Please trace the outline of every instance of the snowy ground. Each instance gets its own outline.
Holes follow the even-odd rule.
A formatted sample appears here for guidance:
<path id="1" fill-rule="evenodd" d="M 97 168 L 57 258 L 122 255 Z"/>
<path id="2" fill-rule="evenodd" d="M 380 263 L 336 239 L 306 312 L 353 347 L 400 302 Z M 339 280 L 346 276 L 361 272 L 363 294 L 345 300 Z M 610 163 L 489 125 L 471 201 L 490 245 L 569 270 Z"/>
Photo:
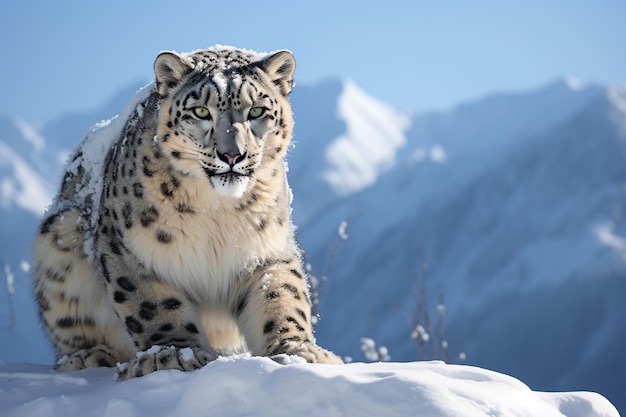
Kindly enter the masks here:
<path id="1" fill-rule="evenodd" d="M 113 369 L 103 368 L 62 374 L 53 372 L 49 366 L 24 364 L 0 363 L 0 413 L 3 417 L 16 416 L 144 416 L 148 417 L 167 416 L 294 416 L 303 415 L 311 417 L 354 416 L 480 416 L 585 417 L 604 416 L 619 417 L 617 410 L 600 394 L 584 392 L 568 393 L 545 393 L 532 391 L 520 381 L 505 375 L 470 366 L 450 365 L 438 362 L 390 363 L 355 363 L 342 366 L 317 365 L 295 362 L 289 365 L 279 365 L 270 359 L 239 356 L 220 359 L 195 372 L 162 371 L 124 382 L 115 382 Z"/>

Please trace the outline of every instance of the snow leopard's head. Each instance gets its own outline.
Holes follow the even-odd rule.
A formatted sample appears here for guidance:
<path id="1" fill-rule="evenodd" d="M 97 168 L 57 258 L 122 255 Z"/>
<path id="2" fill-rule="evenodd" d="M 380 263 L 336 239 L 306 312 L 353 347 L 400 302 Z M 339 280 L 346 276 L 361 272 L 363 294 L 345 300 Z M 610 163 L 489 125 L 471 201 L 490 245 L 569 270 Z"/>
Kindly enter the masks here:
<path id="1" fill-rule="evenodd" d="M 281 163 L 291 139 L 293 123 L 291 107 L 287 97 L 292 89 L 295 60 L 289 51 L 281 51 L 268 55 L 261 55 L 248 51 L 231 48 L 220 47 L 183 54 L 168 52 L 161 53 L 154 63 L 158 92 L 161 98 L 159 109 L 157 135 L 158 140 L 175 168 L 187 174 L 206 175 L 215 191 L 221 195 L 239 198 L 244 194 L 261 170 L 269 171 L 272 164 Z"/>

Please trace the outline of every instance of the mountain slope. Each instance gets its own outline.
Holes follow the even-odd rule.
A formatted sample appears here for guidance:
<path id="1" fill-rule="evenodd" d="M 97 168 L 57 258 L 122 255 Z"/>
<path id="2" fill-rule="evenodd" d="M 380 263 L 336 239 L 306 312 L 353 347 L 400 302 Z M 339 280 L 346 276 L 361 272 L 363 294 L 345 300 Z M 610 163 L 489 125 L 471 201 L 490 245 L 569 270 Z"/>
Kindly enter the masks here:
<path id="1" fill-rule="evenodd" d="M 624 89 L 617 89 L 596 100 L 566 123 L 542 138 L 509 169 L 526 178 L 517 182 L 517 193 L 528 196 L 527 204 L 514 211 L 522 215 L 507 227 L 499 226 L 504 236 L 491 242 L 466 270 L 466 294 L 475 294 L 480 287 L 497 288 L 504 279 L 510 290 L 500 289 L 502 295 L 492 297 L 471 312 L 466 309 L 450 330 L 474 359 L 473 363 L 498 369 L 518 376 L 542 389 L 561 389 L 565 387 L 586 387 L 602 391 L 624 408 L 626 369 L 621 353 L 626 346 L 626 309 L 623 304 L 623 296 L 626 292 L 626 256 L 602 238 L 599 231 L 609 229 L 614 237 L 626 236 L 626 221 L 623 217 L 626 207 L 626 121 Z M 499 271 L 490 270 L 487 262 L 496 252 L 504 261 Z M 491 213 L 491 219 L 498 223 L 498 213 Z M 513 361 L 510 356 L 512 351 L 518 352 Z M 491 329 L 488 337 L 481 328 Z M 503 206 L 504 213 L 513 211 Z M 507 245 L 507 239 L 517 243 Z"/>
<path id="2" fill-rule="evenodd" d="M 483 153 L 514 146 L 514 142 L 536 134 L 567 119 L 590 101 L 604 92 L 603 88 L 593 85 L 585 86 L 575 85 L 567 79 L 559 79 L 529 92 L 503 93 L 491 94 L 477 100 L 461 104 L 450 112 L 419 115 L 413 119 L 412 130 L 407 134 L 424 144 L 440 144 L 453 156 L 464 154 Z"/>
<path id="3" fill-rule="evenodd" d="M 626 259 L 619 249 L 620 236 L 626 236 L 626 221 L 621 215 L 626 208 L 626 119 L 621 88 L 596 97 L 562 123 L 542 133 L 519 140 L 498 158 L 487 161 L 480 157 L 449 158 L 445 164 L 408 167 L 400 180 L 397 169 L 380 179 L 377 184 L 330 211 L 320 223 L 335 222 L 353 215 L 348 230 L 350 237 L 343 245 L 334 264 L 321 307 L 324 318 L 318 327 L 319 337 L 340 353 L 358 355 L 357 339 L 369 335 L 390 348 L 392 360 L 416 359 L 415 341 L 409 338 L 412 328 L 396 310 L 410 312 L 415 309 L 409 290 L 418 286 L 413 270 L 424 280 L 433 308 L 439 292 L 444 293 L 451 353 L 466 351 L 469 363 L 506 371 L 546 389 L 581 388 L 611 393 L 610 399 L 617 402 L 626 397 L 618 380 L 626 380 L 626 367 L 616 366 L 626 345 L 623 333 L 626 311 L 621 300 L 626 288 Z M 322 224 L 314 224 L 300 235 L 315 231 L 313 238 L 332 240 L 337 228 L 320 231 Z M 613 367 L 611 378 L 588 377 L 592 369 Z M 459 178 L 457 170 L 475 174 Z M 427 183 L 438 178 L 448 179 L 434 184 Z M 323 250 L 311 255 L 323 259 Z M 344 294 L 350 294 L 350 302 L 346 303 Z M 446 177 L 446 170 L 456 171 Z"/>
<path id="4" fill-rule="evenodd" d="M 289 154 L 290 184 L 299 197 L 294 200 L 294 214 L 296 223 L 303 226 L 329 205 L 346 196 L 366 188 L 375 183 L 378 177 L 393 166 L 397 150 L 405 145 L 405 132 L 411 123 L 408 116 L 369 96 L 351 82 L 331 80 L 320 84 L 296 88 L 291 97 L 295 119 L 294 147 Z"/>

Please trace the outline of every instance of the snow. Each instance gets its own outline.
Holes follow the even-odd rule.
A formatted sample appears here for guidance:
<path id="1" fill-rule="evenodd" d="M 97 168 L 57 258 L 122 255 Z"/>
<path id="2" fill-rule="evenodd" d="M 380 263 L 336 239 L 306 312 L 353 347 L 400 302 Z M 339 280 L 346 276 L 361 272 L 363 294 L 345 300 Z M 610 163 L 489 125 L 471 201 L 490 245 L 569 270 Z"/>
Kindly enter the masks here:
<path id="1" fill-rule="evenodd" d="M 36 152 L 41 152 L 45 147 L 45 141 L 43 137 L 32 127 L 29 124 L 18 118 L 16 118 L 12 121 L 14 121 L 15 125 L 19 130 L 25 140 L 31 144 Z"/>
<path id="2" fill-rule="evenodd" d="M 609 247 L 614 250 L 616 254 L 626 260 L 626 238 L 620 236 L 615 233 L 614 228 L 614 223 L 608 221 L 603 224 L 596 227 L 595 233 L 599 241 L 603 244 Z"/>
<path id="3" fill-rule="evenodd" d="M 109 368 L 92 369 L 71 373 L 56 373 L 47 366 L 24 364 L 0 364 L 0 402 L 3 417 L 56 416 L 133 416 L 137 417 L 180 416 L 243 416 L 272 417 L 304 415 L 311 417 L 356 416 L 418 416 L 433 417 L 466 416 L 619 417 L 617 410 L 601 395 L 587 392 L 549 393 L 532 391 L 520 381 L 508 376 L 475 367 L 445 364 L 440 362 L 386 363 L 355 363 L 339 366 L 298 363 L 280 365 L 269 359 L 243 355 L 221 358 L 193 372 L 162 371 L 123 382 L 114 381 L 114 370 Z"/>
<path id="4" fill-rule="evenodd" d="M 226 78 L 222 73 L 216 72 L 213 76 L 211 80 L 214 82 L 217 87 L 219 94 L 223 95 L 227 91 L 228 85 L 227 87 L 228 82 Z"/>
<path id="5" fill-rule="evenodd" d="M 581 90 L 584 86 L 583 82 L 579 79 L 573 76 L 566 76 L 564 79 L 564 84 L 565 82 L 566 86 L 572 90 Z"/>
<path id="6" fill-rule="evenodd" d="M 11 170 L 12 176 L 0 177 L 0 205 L 3 209 L 8 210 L 11 202 L 37 216 L 41 215 L 44 209 L 49 203 L 52 197 L 51 187 L 46 180 L 33 169 L 29 165 L 24 159 L 10 148 L 7 144 L 0 142 L 0 169 L 7 167 Z"/>
<path id="7" fill-rule="evenodd" d="M 442 163 L 446 161 L 447 159 L 447 155 L 444 148 L 442 146 L 438 145 L 434 145 L 430 150 L 430 159 L 434 162 L 438 163 Z"/>
<path id="8" fill-rule="evenodd" d="M 338 117 L 346 123 L 346 132 L 334 140 L 326 150 L 326 159 L 329 165 L 328 171 L 323 174 L 326 180 L 338 194 L 347 195 L 374 183 L 380 172 L 389 169 L 395 161 L 396 150 L 405 145 L 406 140 L 404 134 L 410 125 L 410 118 L 389 106 L 370 97 L 361 90 L 351 81 L 346 81 L 338 101 Z"/>
<path id="9" fill-rule="evenodd" d="M 5 276 L 7 293 L 11 295 L 15 293 L 14 278 L 14 276 L 11 270 L 9 265 L 4 265 L 3 271 Z"/>
<path id="10" fill-rule="evenodd" d="M 375 339 L 365 337 L 360 339 L 361 345 L 361 349 L 363 352 L 365 357 L 368 361 L 375 362 L 389 362 L 391 359 L 389 355 L 388 350 L 386 346 L 377 346 Z M 351 358 L 345 361 L 347 363 L 352 362 Z"/>
<path id="11" fill-rule="evenodd" d="M 607 93 L 607 98 L 613 105 L 619 114 L 615 115 L 616 122 L 619 123 L 622 129 L 620 133 L 621 133 L 622 139 L 626 139 L 626 122 L 623 121 L 626 116 L 626 85 L 620 86 L 609 89 Z"/>
<path id="12" fill-rule="evenodd" d="M 348 235 L 346 231 L 347 231 L 347 228 L 348 224 L 345 220 L 341 222 L 338 229 L 338 234 L 341 240 L 347 240 L 349 236 Z"/>
<path id="13" fill-rule="evenodd" d="M 190 348 L 185 348 L 180 350 L 181 356 L 183 360 L 189 362 L 193 360 L 194 358 L 194 354 L 192 349 Z"/>

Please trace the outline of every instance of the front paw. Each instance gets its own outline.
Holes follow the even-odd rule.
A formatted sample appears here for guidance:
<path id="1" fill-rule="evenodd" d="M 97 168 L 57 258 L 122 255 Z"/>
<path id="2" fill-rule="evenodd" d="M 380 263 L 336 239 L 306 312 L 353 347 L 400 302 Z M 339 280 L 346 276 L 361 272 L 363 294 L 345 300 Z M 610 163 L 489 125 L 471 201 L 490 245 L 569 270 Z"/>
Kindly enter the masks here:
<path id="1" fill-rule="evenodd" d="M 114 367 L 119 358 L 111 348 L 105 345 L 98 345 L 88 349 L 84 349 L 62 357 L 58 360 L 54 368 L 56 371 L 65 372 L 97 367 Z"/>
<path id="2" fill-rule="evenodd" d="M 281 342 L 282 348 L 280 354 L 271 355 L 271 358 L 278 363 L 283 364 L 290 363 L 289 361 L 285 361 L 285 355 L 298 356 L 310 363 L 333 364 L 339 365 L 344 363 L 339 356 L 312 343 L 300 343 L 288 342 L 284 344 Z"/>
<path id="3" fill-rule="evenodd" d="M 188 371 L 200 368 L 217 358 L 217 353 L 214 351 L 196 347 L 179 348 L 174 346 L 154 346 L 144 352 L 139 352 L 126 364 L 118 365 L 118 380 L 126 380 L 135 377 L 139 377 L 153 372 L 159 370 L 167 370 L 172 369 L 184 371 Z"/>

